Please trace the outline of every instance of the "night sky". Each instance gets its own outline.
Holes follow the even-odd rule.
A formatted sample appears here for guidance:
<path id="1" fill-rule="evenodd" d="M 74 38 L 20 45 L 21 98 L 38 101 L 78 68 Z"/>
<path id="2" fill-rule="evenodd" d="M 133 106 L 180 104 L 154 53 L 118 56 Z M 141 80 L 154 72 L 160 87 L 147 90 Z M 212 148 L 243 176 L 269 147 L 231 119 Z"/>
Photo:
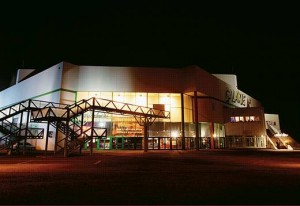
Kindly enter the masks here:
<path id="1" fill-rule="evenodd" d="M 221 4 L 216 2 L 211 5 L 195 3 L 197 1 L 184 1 L 180 3 L 173 1 L 153 1 L 141 4 L 136 1 L 100 1 L 96 4 L 88 3 L 82 4 L 71 1 L 67 3 L 56 2 L 51 4 L 31 4 L 27 2 L 14 2 L 2 7 L 0 15 L 0 68 L 1 72 L 0 85 L 1 90 L 7 87 L 11 83 L 18 68 L 30 68 L 42 70 L 62 61 L 82 65 L 141 66 L 174 67 L 182 67 L 190 65 L 197 65 L 211 73 L 232 73 L 237 74 L 239 89 L 262 102 L 266 113 L 278 113 L 280 116 L 281 130 L 300 140 L 299 129 L 299 118 L 300 112 L 298 100 L 298 73 L 300 66 L 300 16 L 296 5 L 252 4 Z"/>

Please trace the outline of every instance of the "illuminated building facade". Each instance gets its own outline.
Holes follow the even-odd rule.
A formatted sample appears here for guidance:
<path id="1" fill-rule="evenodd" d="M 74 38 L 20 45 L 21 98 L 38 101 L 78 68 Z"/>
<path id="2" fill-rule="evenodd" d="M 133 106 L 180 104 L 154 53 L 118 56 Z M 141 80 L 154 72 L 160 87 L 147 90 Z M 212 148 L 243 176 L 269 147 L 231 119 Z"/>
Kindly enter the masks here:
<path id="1" fill-rule="evenodd" d="M 42 150 L 58 151 L 68 141 L 61 141 L 67 139 L 66 135 L 72 136 L 72 130 L 74 135 L 79 132 L 81 136 L 89 136 L 82 131 L 92 127 L 106 129 L 100 134 L 90 133 L 91 138 L 83 139 L 80 149 L 87 150 L 124 149 L 184 149 L 188 150 L 197 149 L 236 148 L 265 148 L 272 147 L 270 140 L 267 135 L 266 130 L 264 110 L 260 102 L 238 89 L 236 75 L 211 74 L 196 66 L 181 68 L 114 67 L 102 66 L 81 66 L 63 62 L 36 74 L 34 70 L 19 70 L 16 84 L 0 92 L 0 103 L 1 111 L 8 110 L 13 105 L 20 106 L 19 102 L 29 100 L 32 106 L 35 101 L 35 108 L 28 107 L 27 112 L 20 111 L 12 113 L 6 113 L 0 117 L 2 124 L 2 136 L 4 135 L 3 127 L 13 124 L 20 128 L 17 133 L 22 134 L 22 125 L 26 125 L 26 135 L 22 138 Z M 143 113 L 146 108 L 159 108 L 159 111 L 164 111 L 167 116 L 146 117 L 152 121 L 146 127 L 138 121 L 137 115 L 125 111 L 128 106 L 130 111 L 140 106 L 140 111 L 134 111 Z M 89 108 L 82 109 L 76 102 L 80 102 L 84 99 L 106 101 L 106 100 L 116 108 L 122 108 L 115 111 Z M 59 109 L 47 109 L 49 115 L 48 119 L 44 118 L 31 118 L 42 110 L 37 108 L 40 103 L 53 102 L 61 104 Z M 56 112 L 68 107 L 66 105 L 75 105 L 77 110 L 72 120 L 59 118 L 53 118 L 49 112 L 51 110 L 53 116 L 57 116 Z M 43 129 L 43 138 L 28 138 L 28 131 L 34 128 Z M 1 143 L 8 140 L 3 138 Z"/>

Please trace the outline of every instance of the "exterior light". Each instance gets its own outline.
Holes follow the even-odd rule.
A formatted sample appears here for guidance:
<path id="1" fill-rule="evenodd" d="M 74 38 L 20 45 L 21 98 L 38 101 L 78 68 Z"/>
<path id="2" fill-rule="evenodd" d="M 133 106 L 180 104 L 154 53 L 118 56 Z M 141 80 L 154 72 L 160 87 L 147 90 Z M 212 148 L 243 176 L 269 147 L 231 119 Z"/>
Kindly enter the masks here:
<path id="1" fill-rule="evenodd" d="M 177 138 L 179 135 L 178 131 L 172 131 L 171 134 L 172 139 L 173 138 Z"/>
<path id="2" fill-rule="evenodd" d="M 288 135 L 289 134 L 282 133 L 278 133 L 273 136 L 278 137 L 287 137 Z"/>

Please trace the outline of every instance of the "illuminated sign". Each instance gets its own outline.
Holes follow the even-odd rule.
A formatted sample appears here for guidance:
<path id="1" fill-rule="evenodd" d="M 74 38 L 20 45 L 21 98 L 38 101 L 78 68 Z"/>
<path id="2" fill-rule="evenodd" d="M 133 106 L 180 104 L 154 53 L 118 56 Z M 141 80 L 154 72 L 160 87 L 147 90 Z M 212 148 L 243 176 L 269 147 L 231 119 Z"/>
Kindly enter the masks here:
<path id="1" fill-rule="evenodd" d="M 251 99 L 246 95 L 238 90 L 234 90 L 229 88 L 227 88 L 225 94 L 225 102 L 228 103 L 233 104 L 238 106 L 249 107 L 250 107 L 251 103 Z"/>

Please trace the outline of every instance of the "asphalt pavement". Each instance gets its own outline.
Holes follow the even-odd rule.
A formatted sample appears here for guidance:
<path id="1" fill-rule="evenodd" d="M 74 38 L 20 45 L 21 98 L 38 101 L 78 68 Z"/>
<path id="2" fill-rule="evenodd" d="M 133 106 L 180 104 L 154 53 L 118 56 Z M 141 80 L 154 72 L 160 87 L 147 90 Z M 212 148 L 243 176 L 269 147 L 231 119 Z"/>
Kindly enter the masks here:
<path id="1" fill-rule="evenodd" d="M 93 205 L 160 205 L 164 204 L 179 205 L 227 204 L 250 205 L 291 205 L 300 204 L 299 188 L 300 178 L 300 151 L 248 150 L 233 150 L 161 151 L 99 151 L 90 156 L 87 152 L 80 156 L 74 156 L 66 158 L 62 156 L 44 155 L 10 155 L 0 155 L 0 204 L 17 205 Z"/>

